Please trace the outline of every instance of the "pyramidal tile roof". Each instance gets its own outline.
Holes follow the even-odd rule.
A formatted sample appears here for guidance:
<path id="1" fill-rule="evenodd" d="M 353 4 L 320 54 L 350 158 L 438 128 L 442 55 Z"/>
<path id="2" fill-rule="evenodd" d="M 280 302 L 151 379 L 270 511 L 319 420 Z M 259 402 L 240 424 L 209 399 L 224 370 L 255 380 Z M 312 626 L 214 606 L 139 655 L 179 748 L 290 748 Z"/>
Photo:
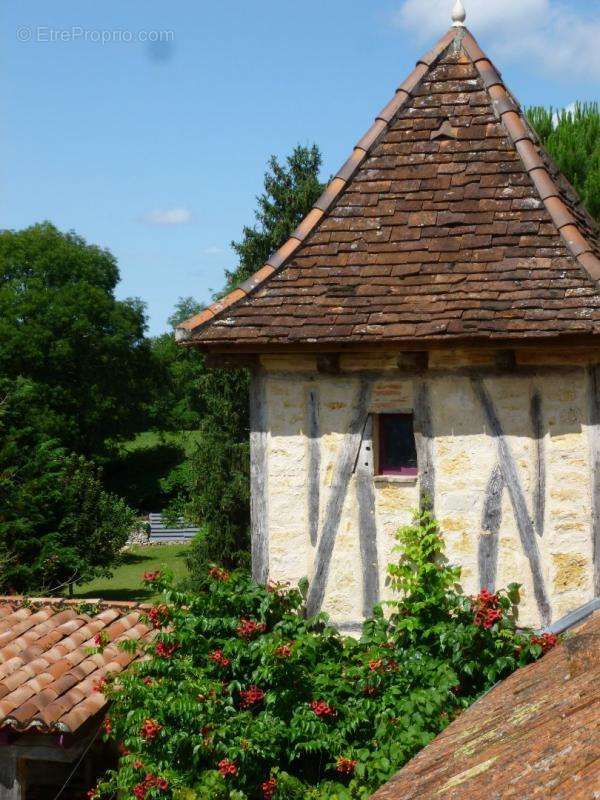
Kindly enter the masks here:
<path id="1" fill-rule="evenodd" d="M 55 598 L 25 600 L 21 597 L 0 597 L 0 729 L 10 729 L 18 732 L 27 731 L 70 733 L 106 709 L 107 699 L 98 688 L 104 675 L 121 672 L 142 654 L 122 650 L 119 645 L 126 640 L 144 641 L 155 635 L 152 627 L 145 620 L 145 612 L 150 607 L 131 602 L 71 601 Z M 98 634 L 103 634 L 107 643 L 99 653 L 94 640 Z"/>
<path id="2" fill-rule="evenodd" d="M 209 348 L 242 346 L 247 351 L 267 345 L 421 342 L 466 339 L 517 339 L 600 333 L 600 239 L 595 225 L 575 193 L 542 148 L 500 75 L 466 27 L 453 27 L 422 59 L 356 146 L 353 153 L 288 241 L 244 284 L 177 328 L 178 340 Z"/>

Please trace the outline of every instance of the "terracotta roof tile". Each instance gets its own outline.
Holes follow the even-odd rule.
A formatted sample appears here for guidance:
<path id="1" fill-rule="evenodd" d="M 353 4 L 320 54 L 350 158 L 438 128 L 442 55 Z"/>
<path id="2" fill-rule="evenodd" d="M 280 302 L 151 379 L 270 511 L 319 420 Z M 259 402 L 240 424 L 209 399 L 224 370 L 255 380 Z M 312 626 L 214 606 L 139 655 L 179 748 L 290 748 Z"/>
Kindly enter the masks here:
<path id="1" fill-rule="evenodd" d="M 600 259 L 599 232 L 565 179 L 543 150 L 497 70 L 467 30 L 453 29 L 422 59 L 369 129 L 296 232 L 256 275 L 200 314 L 178 326 L 178 338 L 206 347 L 283 345 L 387 341 L 541 337 L 600 332 L 600 309 L 596 301 Z M 573 292 L 581 293 L 577 307 L 569 303 Z M 512 269 L 513 258 L 525 262 L 519 270 Z"/>
<path id="2" fill-rule="evenodd" d="M 592 253 L 584 253 L 578 258 L 584 268 L 595 281 L 600 281 L 600 260 Z"/>
<path id="3" fill-rule="evenodd" d="M 0 727 L 18 730 L 73 731 L 105 707 L 106 699 L 102 693 L 94 691 L 94 685 L 104 674 L 122 671 L 140 655 L 122 651 L 118 646 L 119 641 L 147 639 L 153 632 L 141 619 L 147 606 L 130 603 L 98 603 L 96 611 L 90 616 L 83 610 L 89 603 L 51 599 L 29 600 L 25 605 L 22 598 L 0 598 Z M 99 653 L 90 653 L 88 648 L 94 648 L 94 638 L 101 630 L 106 633 L 110 643 Z"/>
<path id="4" fill-rule="evenodd" d="M 565 641 L 537 662 L 516 672 L 467 710 L 399 772 L 397 776 L 373 796 L 373 800 L 519 800 L 525 798 L 552 798 L 556 800 L 593 800 L 600 792 L 600 613 L 596 613 L 585 624 L 569 633 Z"/>

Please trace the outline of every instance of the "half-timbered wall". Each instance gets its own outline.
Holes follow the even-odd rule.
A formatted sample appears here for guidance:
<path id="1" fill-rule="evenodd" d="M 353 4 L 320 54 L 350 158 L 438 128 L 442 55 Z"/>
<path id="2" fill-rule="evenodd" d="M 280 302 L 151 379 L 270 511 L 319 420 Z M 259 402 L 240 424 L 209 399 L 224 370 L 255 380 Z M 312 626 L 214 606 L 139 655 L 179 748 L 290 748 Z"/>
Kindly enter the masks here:
<path id="1" fill-rule="evenodd" d="M 253 562 L 256 578 L 296 582 L 306 575 L 310 578 L 309 611 L 326 610 L 341 627 L 352 630 L 378 600 L 387 598 L 386 565 L 394 558 L 395 534 L 422 502 L 431 502 L 443 532 L 450 561 L 461 564 L 464 591 L 474 594 L 481 586 L 499 587 L 516 580 L 523 585 L 522 624 L 538 625 L 556 619 L 600 593 L 600 381 L 590 353 L 549 351 L 512 353 L 442 351 L 429 353 L 428 368 L 420 369 L 399 354 L 341 355 L 336 371 L 320 372 L 312 356 L 264 357 L 253 384 L 252 419 Z M 419 476 L 374 476 L 371 434 L 372 413 L 414 413 Z"/>

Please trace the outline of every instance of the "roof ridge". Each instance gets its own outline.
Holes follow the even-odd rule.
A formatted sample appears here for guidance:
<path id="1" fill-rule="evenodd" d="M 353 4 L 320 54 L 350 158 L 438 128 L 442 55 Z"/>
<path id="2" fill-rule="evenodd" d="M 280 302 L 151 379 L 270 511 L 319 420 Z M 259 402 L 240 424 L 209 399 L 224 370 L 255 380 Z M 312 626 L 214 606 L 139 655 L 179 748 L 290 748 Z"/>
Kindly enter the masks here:
<path id="1" fill-rule="evenodd" d="M 394 96 L 376 116 L 373 124 L 356 144 L 351 155 L 330 182 L 311 210 L 287 240 L 267 261 L 261 268 L 240 285 L 193 317 L 180 323 L 175 329 L 176 340 L 184 343 L 201 327 L 248 296 L 285 265 L 308 236 L 312 233 L 355 174 L 377 141 L 388 128 L 396 115 L 429 71 L 455 41 L 464 37 L 466 29 L 453 27 L 417 62 L 416 66 L 403 83 L 399 85 Z"/>
<path id="2" fill-rule="evenodd" d="M 0 595 L 0 603 L 19 604 L 22 608 L 31 605 L 50 605 L 72 607 L 88 605 L 101 607 L 103 609 L 113 608 L 114 609 L 147 609 L 152 607 L 152 604 L 135 601 L 113 601 L 100 598 L 72 598 L 50 597 L 31 597 L 24 595 Z"/>
<path id="3" fill-rule="evenodd" d="M 480 76 L 495 112 L 506 129 L 513 144 L 541 200 L 569 250 L 596 287 L 597 283 L 600 279 L 600 260 L 594 252 L 594 247 L 582 233 L 577 219 L 562 197 L 562 192 L 540 152 L 549 161 L 551 160 L 544 150 L 523 114 L 521 108 L 503 82 L 501 75 L 492 62 L 482 50 L 469 30 L 463 28 L 462 48 L 471 59 Z"/>

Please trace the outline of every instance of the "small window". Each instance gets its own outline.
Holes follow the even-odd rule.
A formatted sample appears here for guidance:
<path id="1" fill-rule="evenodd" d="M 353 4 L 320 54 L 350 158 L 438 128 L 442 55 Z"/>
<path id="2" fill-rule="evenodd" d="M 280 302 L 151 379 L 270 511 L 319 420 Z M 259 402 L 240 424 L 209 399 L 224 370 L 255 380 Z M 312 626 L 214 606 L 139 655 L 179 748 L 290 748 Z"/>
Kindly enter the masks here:
<path id="1" fill-rule="evenodd" d="M 414 432 L 414 422 L 412 414 L 379 414 L 378 419 L 378 475 L 418 475 L 416 447 Z"/>

